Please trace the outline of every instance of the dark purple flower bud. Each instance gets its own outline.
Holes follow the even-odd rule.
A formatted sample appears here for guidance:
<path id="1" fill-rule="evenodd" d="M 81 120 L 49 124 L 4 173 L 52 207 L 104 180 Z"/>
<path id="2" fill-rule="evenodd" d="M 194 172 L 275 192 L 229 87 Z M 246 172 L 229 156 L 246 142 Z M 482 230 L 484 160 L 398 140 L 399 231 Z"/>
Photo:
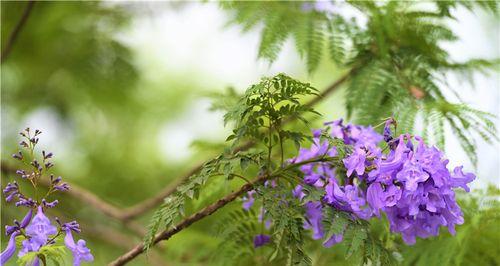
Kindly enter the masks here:
<path id="1" fill-rule="evenodd" d="M 23 160 L 23 158 L 24 158 L 22 153 L 20 150 L 18 153 L 14 154 L 12 154 L 12 156 L 14 159 Z"/>
<path id="2" fill-rule="evenodd" d="M 54 164 L 50 162 L 46 162 L 48 163 L 45 163 L 45 168 L 48 169 L 52 167 L 53 167 Z"/>
<path id="3" fill-rule="evenodd" d="M 30 222 L 32 217 L 33 212 L 32 208 L 31 210 L 30 208 L 28 212 L 21 222 L 20 227 L 23 228 L 24 228 L 29 225 Z"/>
<path id="4" fill-rule="evenodd" d="M 30 142 L 34 144 L 37 144 L 39 140 L 39 138 L 36 138 L 34 137 L 30 139 Z"/>
<path id="5" fill-rule="evenodd" d="M 18 193 L 13 193 L 9 195 L 5 198 L 7 202 L 11 202 L 15 197 L 16 195 L 17 197 Z"/>
<path id="6" fill-rule="evenodd" d="M 45 207 L 49 208 L 53 208 L 54 207 L 58 204 L 58 200 L 55 200 L 51 202 L 48 202 L 44 199 L 42 199 L 42 203 Z"/>
<path id="7" fill-rule="evenodd" d="M 21 176 L 26 174 L 25 170 L 16 170 L 16 174 L 21 175 Z"/>
<path id="8" fill-rule="evenodd" d="M 19 230 L 19 226 L 13 225 L 15 226 L 6 225 L 5 228 L 6 235 L 10 235 L 14 232 L 18 230 Z"/>
<path id="9" fill-rule="evenodd" d="M 13 200 L 14 198 L 20 194 L 19 192 L 19 188 L 17 182 L 14 181 L 13 183 L 8 183 L 6 187 L 4 188 L 3 193 L 5 194 L 5 198 L 7 202 L 9 202 Z"/>
<path id="10" fill-rule="evenodd" d="M 15 204 L 17 207 L 21 206 L 25 206 L 31 208 L 35 207 L 36 206 L 36 202 L 32 199 L 30 198 L 26 199 L 25 197 L 20 197 L 18 202 L 15 203 Z"/>
<path id="11" fill-rule="evenodd" d="M 36 129 L 35 132 L 35 136 L 40 135 L 42 132 L 40 130 Z"/>
<path id="12" fill-rule="evenodd" d="M 18 191 L 18 185 L 16 181 L 12 182 L 14 183 L 8 183 L 6 187 L 4 188 L 3 192 L 6 193 L 13 191 Z"/>
<path id="13" fill-rule="evenodd" d="M 45 159 L 48 159 L 53 157 L 53 153 L 51 152 L 47 153 L 44 151 L 42 151 L 42 154 Z"/>
<path id="14" fill-rule="evenodd" d="M 52 175 L 50 176 L 51 182 L 51 183 L 55 185 L 56 184 L 57 184 L 62 180 L 61 176 L 60 176 L 55 179 L 54 180 L 54 176 Z"/>
<path id="15" fill-rule="evenodd" d="M 61 225 L 61 229 L 65 231 L 67 230 L 71 230 L 77 233 L 80 233 L 81 231 L 79 224 L 75 221 L 70 222 L 66 223 L 65 223 Z"/>
<path id="16" fill-rule="evenodd" d="M 63 183 L 63 184 L 56 186 L 54 186 L 54 189 L 60 191 L 66 191 L 70 189 L 70 187 L 67 183 Z"/>
<path id="17" fill-rule="evenodd" d="M 262 234 L 258 234 L 260 235 L 255 236 L 253 240 L 254 244 L 254 247 L 257 248 L 262 246 L 270 242 L 270 236 Z"/>
<path id="18" fill-rule="evenodd" d="M 21 141 L 20 143 L 19 141 L 19 145 L 23 147 L 28 148 L 29 146 L 25 141 Z"/>

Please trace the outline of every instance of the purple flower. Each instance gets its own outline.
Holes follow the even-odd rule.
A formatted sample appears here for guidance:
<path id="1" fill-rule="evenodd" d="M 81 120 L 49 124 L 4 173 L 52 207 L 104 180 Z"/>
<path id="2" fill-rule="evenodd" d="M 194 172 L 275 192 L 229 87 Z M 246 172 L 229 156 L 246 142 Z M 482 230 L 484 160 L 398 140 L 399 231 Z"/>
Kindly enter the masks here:
<path id="1" fill-rule="evenodd" d="M 303 186 L 299 184 L 300 185 L 297 185 L 293 191 L 293 196 L 299 199 L 300 200 L 302 200 L 306 195 L 303 191 Z"/>
<path id="2" fill-rule="evenodd" d="M 33 218 L 32 222 L 26 227 L 26 232 L 30 237 L 34 238 L 38 238 L 44 245 L 49 235 L 52 235 L 57 233 L 56 227 L 52 225 L 50 221 L 43 212 L 43 207 L 39 205 L 37 213 Z"/>
<path id="3" fill-rule="evenodd" d="M 56 227 L 52 225 L 50 221 L 43 212 L 42 206 L 39 206 L 37 213 L 33 218 L 30 224 L 26 228 L 26 234 L 30 237 L 22 242 L 22 248 L 18 254 L 19 258 L 29 252 L 38 251 L 42 246 L 46 245 L 49 235 L 53 235 L 57 233 Z"/>
<path id="4" fill-rule="evenodd" d="M 62 224 L 61 227 L 61 229 L 65 231 L 68 230 L 75 231 L 73 232 L 80 233 L 81 231 L 80 226 L 76 221 L 72 221 L 72 222 Z"/>
<path id="5" fill-rule="evenodd" d="M 411 162 L 412 161 L 408 161 L 404 164 L 403 168 L 396 176 L 398 180 L 404 182 L 405 186 L 405 189 L 412 191 L 415 191 L 417 187 L 419 182 L 423 182 L 425 181 L 429 178 L 429 174 L 428 173 L 423 171 L 422 167 L 418 164 Z"/>
<path id="6" fill-rule="evenodd" d="M 76 244 L 75 244 L 71 231 L 68 227 L 65 231 L 66 234 L 64 240 L 65 244 L 70 251 L 72 252 L 73 256 L 73 265 L 76 266 L 80 266 L 82 261 L 91 262 L 95 259 L 94 258 L 90 251 L 90 249 L 86 247 L 86 242 L 82 239 L 78 240 Z"/>
<path id="7" fill-rule="evenodd" d="M 368 187 L 367 192 L 367 200 L 375 215 L 379 216 L 379 210 L 383 208 L 385 205 L 385 201 L 384 203 L 385 196 L 382 187 L 379 183 L 373 183 Z"/>
<path id="8" fill-rule="evenodd" d="M 12 233 L 9 240 L 6 248 L 0 255 L 0 261 L 1 261 L 0 265 L 3 265 L 12 257 L 16 250 L 16 244 L 15 239 L 20 233 L 21 232 L 17 231 L 13 233 Z"/>
<path id="9" fill-rule="evenodd" d="M 34 252 L 38 251 L 41 247 L 47 244 L 47 238 L 42 238 L 42 237 L 38 235 L 34 235 L 29 238 L 22 241 L 22 249 L 18 252 L 18 257 L 21 257 L 30 252 Z"/>
<path id="10" fill-rule="evenodd" d="M 11 202 L 15 197 L 20 195 L 19 188 L 19 187 L 16 181 L 12 182 L 14 183 L 8 183 L 6 187 L 4 188 L 3 192 L 5 196 L 5 198 L 7 202 Z"/>
<path id="11" fill-rule="evenodd" d="M 331 136 L 335 138 L 344 139 L 345 134 L 344 130 L 344 126 L 342 124 L 343 120 L 341 119 L 334 121 L 325 123 L 325 125 L 331 125 Z"/>
<path id="12" fill-rule="evenodd" d="M 372 148 L 377 146 L 379 142 L 383 141 L 383 136 L 382 136 L 378 133 L 370 126 L 368 127 L 360 127 L 357 135 L 355 139 L 356 143 L 355 146 L 362 147 L 368 147 Z"/>
<path id="13" fill-rule="evenodd" d="M 30 208 L 34 208 L 37 204 L 33 199 L 29 198 L 27 198 L 21 194 L 19 194 L 19 202 L 18 200 L 15 204 L 15 206 L 19 207 L 20 206 L 24 206 Z"/>
<path id="14" fill-rule="evenodd" d="M 336 244 L 341 242 L 343 239 L 343 234 L 335 234 L 330 237 L 330 238 L 323 242 L 323 246 L 328 248 Z"/>
<path id="15" fill-rule="evenodd" d="M 359 175 L 363 174 L 365 170 L 366 152 L 362 149 L 360 148 L 356 148 L 354 152 L 349 156 L 347 158 L 343 159 L 344 164 L 347 170 L 347 177 L 351 176 L 354 171 Z"/>
<path id="16" fill-rule="evenodd" d="M 249 210 L 253 205 L 255 200 L 253 196 L 256 192 L 255 190 L 252 190 L 248 192 L 246 197 L 243 197 L 243 207 L 245 210 Z"/>
<path id="17" fill-rule="evenodd" d="M 263 234 L 258 234 L 260 235 L 256 235 L 253 240 L 254 244 L 254 248 L 257 248 L 262 246 L 270 242 L 270 236 Z"/>
<path id="18" fill-rule="evenodd" d="M 304 229 L 308 229 L 312 228 L 313 232 L 313 239 L 319 239 L 323 238 L 323 233 L 322 218 L 322 205 L 320 201 L 315 201 L 317 202 L 310 201 L 305 204 L 307 221 L 304 222 Z"/>
<path id="19" fill-rule="evenodd" d="M 390 171 L 399 170 L 400 168 L 404 163 L 407 159 L 407 152 L 408 150 L 404 142 L 404 137 L 405 136 L 401 135 L 398 140 L 398 144 L 395 149 L 396 150 L 390 152 L 386 160 L 380 160 L 378 165 L 377 167 L 381 174 L 382 173 Z"/>
<path id="20" fill-rule="evenodd" d="M 48 202 L 44 199 L 42 199 L 42 204 L 44 207 L 51 208 L 55 207 L 58 203 L 60 201 L 56 200 L 52 201 L 53 202 Z"/>
<path id="21" fill-rule="evenodd" d="M 463 223 L 463 214 L 455 199 L 453 188 L 460 187 L 467 191 L 471 189 L 466 185 L 476 178 L 472 173 L 463 173 L 462 167 L 456 167 L 451 175 L 447 167 L 448 162 L 438 148 L 426 146 L 422 138 L 405 134 L 394 137 L 390 129 L 391 124 L 395 124 L 395 120 L 391 119 L 386 121 L 383 136 L 374 131 L 373 128 L 349 124 L 345 127 L 340 120 L 324 124 L 331 125 L 331 136 L 343 140 L 345 145 L 349 145 L 354 151 L 342 160 L 347 171 L 345 180 L 337 179 L 335 167 L 328 163 L 310 163 L 299 168 L 304 175 L 303 182 L 297 185 L 293 191 L 293 195 L 301 200 L 304 196 L 304 186 L 309 186 L 307 190 L 314 189 L 323 194 L 322 200 L 317 202 L 308 202 L 304 205 L 306 220 L 304 227 L 312 230 L 314 239 L 323 238 L 322 217 L 326 207 L 350 213 L 353 219 L 369 219 L 375 215 L 380 217 L 381 212 L 385 212 L 390 224 L 391 232 L 400 233 L 406 244 L 414 244 L 417 237 L 424 238 L 438 235 L 440 227 L 447 226 L 450 233 L 455 234 L 455 225 Z M 314 143 L 309 149 L 300 149 L 298 156 L 290 162 L 299 162 L 328 154 L 336 155 L 337 151 L 327 143 L 320 141 L 320 130 L 316 130 L 313 135 Z M 343 240 L 343 233 L 338 233 L 324 240 L 323 245 L 328 247 Z M 390 149 L 386 154 L 378 147 L 379 141 L 386 140 Z M 413 138 L 419 143 L 414 146 Z M 352 176 L 353 171 L 357 174 Z"/>
<path id="22" fill-rule="evenodd" d="M 453 175 L 451 176 L 450 185 L 453 187 L 459 187 L 463 188 L 466 192 L 470 192 L 470 188 L 466 184 L 471 182 L 475 179 L 475 175 L 471 173 L 468 173 L 464 174 L 462 170 L 464 166 L 458 166 L 460 167 L 455 167 L 453 171 Z"/>

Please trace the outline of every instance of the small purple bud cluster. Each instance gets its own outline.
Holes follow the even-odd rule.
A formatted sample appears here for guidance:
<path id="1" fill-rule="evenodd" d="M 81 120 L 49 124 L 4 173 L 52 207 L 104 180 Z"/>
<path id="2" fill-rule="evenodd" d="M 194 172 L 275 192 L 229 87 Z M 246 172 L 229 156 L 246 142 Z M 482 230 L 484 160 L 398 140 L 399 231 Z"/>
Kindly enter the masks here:
<path id="1" fill-rule="evenodd" d="M 16 250 L 16 237 L 22 237 L 21 246 L 17 257 L 21 257 L 30 252 L 38 252 L 42 247 L 47 246 L 54 245 L 57 238 L 65 234 L 64 241 L 66 246 L 73 254 L 73 265 L 80 265 L 82 261 L 93 262 L 93 257 L 86 245 L 84 240 L 79 240 L 75 243 L 71 231 L 78 233 L 81 231 L 77 222 L 62 223 L 55 217 L 58 227 L 54 226 L 48 217 L 44 214 L 44 209 L 53 208 L 59 203 L 57 199 L 51 201 L 47 200 L 50 195 L 56 191 L 65 191 L 69 190 L 68 184 L 63 182 L 61 177 L 54 178 L 51 174 L 48 192 L 40 200 L 36 195 L 34 199 L 26 196 L 21 192 L 19 184 L 15 181 L 7 184 L 3 191 L 6 201 L 10 202 L 16 199 L 15 206 L 23 206 L 28 208 L 28 212 L 20 223 L 16 219 L 13 226 L 6 226 L 6 235 L 10 237 L 7 247 L 0 255 L 0 265 L 4 265 L 14 254 Z M 34 157 L 35 147 L 39 141 L 39 136 L 42 131 L 36 130 L 32 133 L 29 128 L 19 134 L 25 139 L 18 144 L 27 151 L 24 153 L 20 151 L 11 157 L 22 162 L 28 169 L 15 171 L 21 178 L 29 181 L 37 192 L 40 179 L 45 177 L 49 169 L 53 167 L 53 163 L 48 160 L 53 157 L 53 153 L 42 151 L 41 155 L 41 163 Z M 37 255 L 30 265 L 40 266 L 40 260 Z M 36 209 L 36 215 L 32 215 Z"/>
<path id="2" fill-rule="evenodd" d="M 362 219 L 367 220 L 384 212 L 389 220 L 392 232 L 400 233 L 407 244 L 414 244 L 417 237 L 425 238 L 438 235 L 440 226 L 447 226 L 450 233 L 455 234 L 455 224 L 463 224 L 463 215 L 455 199 L 453 188 L 461 187 L 468 192 L 467 184 L 476 178 L 472 173 L 463 173 L 461 166 L 454 169 L 452 173 L 447 169 L 448 162 L 437 148 L 425 145 L 423 139 L 417 136 L 413 137 L 408 134 L 393 138 L 390 127 L 396 123 L 392 118 L 386 121 L 383 135 L 378 134 L 373 128 L 349 124 L 344 126 L 340 120 L 325 124 L 330 126 L 328 133 L 334 138 L 340 139 L 352 149 L 343 160 L 346 172 L 344 179 L 337 175 L 337 170 L 329 164 L 317 162 L 301 166 L 300 170 L 304 173 L 303 183 L 295 187 L 294 194 L 301 199 L 305 196 L 303 186 L 313 187 L 325 193 L 320 201 L 305 202 L 306 214 L 309 222 L 304 227 L 313 229 L 313 239 L 321 239 L 325 235 L 322 226 L 323 208 L 332 208 L 350 213 L 354 219 Z M 321 143 L 319 131 L 314 131 L 314 142 L 310 149 L 301 149 L 298 156 L 290 161 L 295 163 L 326 155 L 334 157 L 337 153 L 336 147 L 330 147 L 326 140 Z M 325 240 L 324 245 L 329 246 L 342 241 L 342 233 Z M 379 146 L 383 139 L 387 144 L 388 152 L 384 152 Z M 412 139 L 418 143 L 414 146 Z"/>

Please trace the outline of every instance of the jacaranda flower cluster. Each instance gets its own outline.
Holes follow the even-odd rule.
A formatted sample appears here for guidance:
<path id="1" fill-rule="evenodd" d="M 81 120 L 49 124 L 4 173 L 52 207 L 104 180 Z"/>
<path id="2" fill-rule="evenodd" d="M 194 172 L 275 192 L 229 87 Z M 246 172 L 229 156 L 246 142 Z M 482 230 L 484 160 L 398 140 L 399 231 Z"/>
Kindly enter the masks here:
<path id="1" fill-rule="evenodd" d="M 451 234 L 455 234 L 455 224 L 463 224 L 463 214 L 455 199 L 454 188 L 462 188 L 468 192 L 467 184 L 476 179 L 472 173 L 463 173 L 462 166 L 456 167 L 450 172 L 447 167 L 448 161 L 439 149 L 427 146 L 421 137 L 405 134 L 395 137 L 391 134 L 391 126 L 397 123 L 391 118 L 386 121 L 383 134 L 377 133 L 373 128 L 350 124 L 344 125 L 342 120 L 326 123 L 327 129 L 313 131 L 313 143 L 309 149 L 301 148 L 297 157 L 291 159 L 289 163 L 298 163 L 317 158 L 338 156 L 337 148 L 322 136 L 326 134 L 343 142 L 347 153 L 342 162 L 345 169 L 338 169 L 328 162 L 315 162 L 300 166 L 300 170 L 304 175 L 302 182 L 292 191 L 295 197 L 305 201 L 306 191 L 305 186 L 318 190 L 323 195 L 321 200 L 304 202 L 306 221 L 303 228 L 311 229 L 313 239 L 322 239 L 326 236 L 323 228 L 324 208 L 329 208 L 350 213 L 353 219 L 369 220 L 374 217 L 380 217 L 384 212 L 390 223 L 391 231 L 402 235 L 403 240 L 410 245 L 415 243 L 416 237 L 425 238 L 438 235 L 440 226 L 446 226 Z M 329 247 L 343 240 L 343 232 L 323 241 L 324 247 Z M 250 208 L 254 200 L 252 191 L 244 203 L 246 209 Z"/>
<path id="2" fill-rule="evenodd" d="M 29 197 L 22 192 L 19 185 L 16 181 L 7 184 L 3 192 L 7 202 L 15 201 L 15 205 L 19 207 L 24 207 L 28 209 L 27 213 L 20 223 L 15 219 L 13 226 L 6 226 L 5 231 L 6 235 L 10 237 L 6 249 L 0 254 L 1 265 L 3 265 L 13 256 L 17 249 L 16 240 L 21 243 L 17 256 L 22 257 L 29 253 L 33 252 L 37 253 L 33 260 L 28 264 L 37 266 L 47 259 L 41 248 L 49 249 L 56 246 L 56 242 L 64 235 L 64 242 L 67 248 L 73 254 L 73 265 L 80 265 L 82 261 L 93 262 L 93 257 L 86 245 L 85 241 L 80 239 L 75 243 L 72 233 L 81 233 L 79 224 L 75 221 L 67 223 L 62 223 L 57 217 L 55 226 L 45 214 L 45 210 L 55 207 L 58 203 L 58 200 L 49 201 L 49 197 L 55 192 L 60 191 L 66 191 L 70 189 L 67 183 L 62 182 L 61 177 L 54 178 L 54 176 L 47 177 L 47 173 L 54 164 L 49 160 L 53 157 L 53 153 L 42 151 L 40 161 L 35 157 L 35 147 L 38 143 L 41 131 L 37 130 L 33 132 L 28 128 L 19 134 L 24 138 L 19 144 L 26 152 L 20 151 L 12 156 L 27 166 L 27 169 L 15 171 L 21 178 L 26 180 L 33 185 L 35 193 L 35 197 Z M 39 181 L 43 178 L 50 178 L 50 184 L 46 193 L 43 197 L 39 197 L 38 192 Z"/>
<path id="3" fill-rule="evenodd" d="M 396 123 L 393 119 L 387 119 L 382 136 L 372 128 L 349 124 L 344 126 L 340 120 L 326 124 L 330 126 L 329 134 L 334 138 L 342 139 L 352 150 L 343 160 L 346 171 L 345 178 L 336 177 L 336 169 L 325 163 L 313 163 L 301 167 L 304 177 L 303 185 L 312 186 L 325 191 L 322 201 L 305 203 L 307 215 L 312 229 L 314 238 L 319 239 L 325 235 L 321 226 L 322 214 L 321 209 L 330 207 L 351 213 L 354 218 L 367 220 L 384 212 L 389 220 L 392 232 L 400 233 L 407 244 L 414 244 L 417 237 L 425 238 L 438 235 L 440 226 L 446 226 L 451 234 L 455 234 L 455 224 L 463 224 L 463 215 L 455 199 L 453 188 L 461 187 L 468 192 L 467 184 L 476 178 L 472 173 L 463 173 L 461 165 L 450 172 L 447 167 L 448 161 L 439 149 L 427 146 L 421 137 L 406 134 L 393 138 L 390 126 Z M 328 144 L 327 140 L 320 142 L 320 131 L 315 131 L 314 142 L 310 149 L 301 149 L 294 161 L 298 162 L 327 154 L 334 157 L 336 149 Z M 324 242 L 325 246 L 329 246 L 342 240 L 342 235 L 336 235 Z M 382 141 L 386 141 L 388 152 L 383 152 L 380 146 Z M 301 190 L 300 184 L 295 193 L 300 196 Z"/>

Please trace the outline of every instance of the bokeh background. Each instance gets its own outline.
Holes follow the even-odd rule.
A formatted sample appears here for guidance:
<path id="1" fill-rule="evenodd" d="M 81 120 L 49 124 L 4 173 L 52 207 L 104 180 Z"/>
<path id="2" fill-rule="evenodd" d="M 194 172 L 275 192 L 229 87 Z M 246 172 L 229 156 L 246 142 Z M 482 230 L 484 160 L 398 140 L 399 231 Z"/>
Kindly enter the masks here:
<path id="1" fill-rule="evenodd" d="M 89 190 L 108 202 L 120 207 L 126 207 L 152 196 L 192 167 L 220 151 L 229 130 L 223 123 L 223 112 L 210 110 L 212 94 L 225 92 L 229 87 L 240 93 L 262 77 L 284 72 L 321 90 L 337 79 L 344 72 L 325 60 L 314 75 L 309 75 L 292 42 L 287 42 L 277 61 L 273 65 L 256 59 L 260 35 L 258 29 L 243 33 L 238 26 L 228 25 L 229 14 L 214 3 L 180 2 L 38 2 L 6 60 L 1 64 L 1 162 L 14 163 L 9 155 L 17 151 L 18 132 L 27 126 L 43 130 L 40 147 L 54 152 L 56 166 L 53 171 L 71 182 Z M 126 245 L 138 242 L 142 239 L 116 221 L 73 198 L 63 197 L 57 215 L 76 218 L 81 221 L 85 237 L 96 258 L 95 265 L 103 265 L 126 250 Z M 480 10 L 472 12 L 459 8 L 454 15 L 459 19 L 447 21 L 461 38 L 459 42 L 442 44 L 457 61 L 475 57 L 496 58 L 500 56 L 500 31 L 498 19 Z M 178 234 L 165 245 L 134 261 L 131 265 L 161 265 L 166 257 L 169 265 L 207 265 L 218 242 L 211 230 L 221 214 L 217 214 Z M 477 173 L 478 179 L 471 185 L 477 189 L 493 184 L 500 187 L 500 160 L 498 143 L 490 144 L 478 142 L 478 168 L 474 169 L 452 134 L 448 132 L 446 152 L 453 166 L 464 162 L 466 169 Z M 461 92 L 462 99 L 479 109 L 498 115 L 500 106 L 500 79 L 497 73 L 487 75 L 477 74 L 474 86 L 455 76 L 450 76 L 449 82 Z M 1 2 L 1 36 L 3 45 L 23 12 L 26 2 Z M 343 90 L 339 90 L 316 106 L 323 116 L 315 125 L 344 116 Z M 229 190 L 224 183 L 212 185 L 208 192 L 190 206 L 194 210 Z M 2 228 L 13 219 L 23 217 L 16 208 L 2 200 Z M 137 220 L 144 226 L 151 215 L 151 211 Z M 2 185 L 13 179 L 14 175 L 2 174 Z M 362 15 L 346 11 L 362 22 Z"/>

